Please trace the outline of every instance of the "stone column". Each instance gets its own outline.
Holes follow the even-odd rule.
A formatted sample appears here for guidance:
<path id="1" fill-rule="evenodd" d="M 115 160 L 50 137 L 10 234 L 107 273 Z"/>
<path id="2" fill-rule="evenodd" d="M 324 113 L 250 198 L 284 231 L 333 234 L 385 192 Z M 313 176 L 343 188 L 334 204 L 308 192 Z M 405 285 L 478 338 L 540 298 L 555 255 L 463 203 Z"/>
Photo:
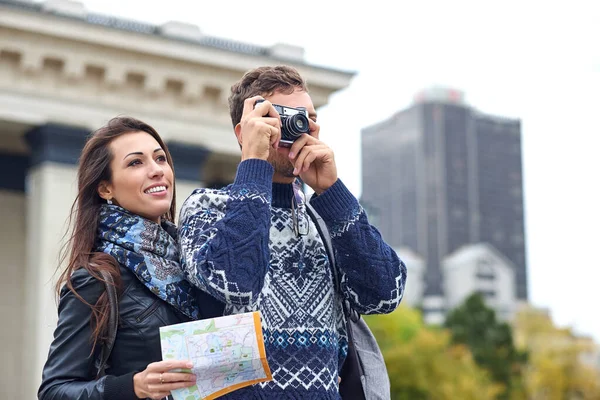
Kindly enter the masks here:
<path id="1" fill-rule="evenodd" d="M 69 212 L 76 195 L 76 164 L 89 130 L 55 124 L 48 124 L 33 129 L 25 135 L 31 150 L 30 165 L 26 179 L 26 253 L 25 282 L 23 288 L 24 322 L 22 380 L 22 399 L 35 399 L 41 379 L 42 368 L 46 360 L 57 319 L 57 297 L 54 291 L 54 285 L 63 265 L 59 265 L 59 251 L 66 231 Z"/>

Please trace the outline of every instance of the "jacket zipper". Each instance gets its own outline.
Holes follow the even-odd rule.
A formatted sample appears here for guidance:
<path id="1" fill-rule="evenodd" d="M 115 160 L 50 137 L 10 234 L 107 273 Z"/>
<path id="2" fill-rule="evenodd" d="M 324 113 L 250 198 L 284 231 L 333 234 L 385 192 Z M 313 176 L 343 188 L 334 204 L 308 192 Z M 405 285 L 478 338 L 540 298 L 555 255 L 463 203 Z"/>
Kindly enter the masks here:
<path id="1" fill-rule="evenodd" d="M 156 299 L 152 305 L 146 310 L 136 318 L 136 322 L 141 322 L 144 320 L 158 308 L 160 304 L 160 300 Z"/>

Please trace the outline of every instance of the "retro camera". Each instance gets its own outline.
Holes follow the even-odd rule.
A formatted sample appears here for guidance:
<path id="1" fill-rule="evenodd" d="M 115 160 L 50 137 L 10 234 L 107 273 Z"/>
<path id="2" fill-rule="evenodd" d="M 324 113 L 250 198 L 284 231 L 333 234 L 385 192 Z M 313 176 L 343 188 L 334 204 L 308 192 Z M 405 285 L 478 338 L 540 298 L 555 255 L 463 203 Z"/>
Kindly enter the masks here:
<path id="1" fill-rule="evenodd" d="M 282 125 L 281 130 L 281 138 L 279 144 L 283 147 L 291 147 L 295 140 L 297 140 L 303 133 L 309 133 L 308 111 L 303 107 L 293 108 L 275 104 L 272 104 L 280 116 Z M 256 100 L 255 107 L 264 101 L 265 100 Z"/>

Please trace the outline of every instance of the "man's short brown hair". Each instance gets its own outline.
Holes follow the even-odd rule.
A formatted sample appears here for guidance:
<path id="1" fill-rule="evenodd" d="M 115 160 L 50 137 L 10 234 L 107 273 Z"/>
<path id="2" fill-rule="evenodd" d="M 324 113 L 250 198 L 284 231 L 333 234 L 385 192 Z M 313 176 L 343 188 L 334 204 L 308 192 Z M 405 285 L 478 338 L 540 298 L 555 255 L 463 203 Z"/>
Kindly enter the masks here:
<path id="1" fill-rule="evenodd" d="M 248 98 L 258 95 L 265 96 L 269 96 L 276 92 L 280 92 L 290 94 L 299 89 L 308 92 L 306 82 L 295 68 L 284 65 L 266 66 L 256 68 L 246 72 L 242 78 L 231 87 L 231 92 L 228 100 L 231 118 L 234 128 L 240 121 L 243 113 L 244 101 Z"/>

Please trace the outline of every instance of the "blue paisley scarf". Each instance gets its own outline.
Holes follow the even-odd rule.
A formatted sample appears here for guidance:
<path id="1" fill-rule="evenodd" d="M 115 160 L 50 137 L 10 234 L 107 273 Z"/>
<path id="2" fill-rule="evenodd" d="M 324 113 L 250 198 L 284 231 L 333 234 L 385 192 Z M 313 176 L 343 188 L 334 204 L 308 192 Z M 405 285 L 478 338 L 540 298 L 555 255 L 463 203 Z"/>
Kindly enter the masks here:
<path id="1" fill-rule="evenodd" d="M 95 251 L 107 253 L 115 258 L 120 264 L 134 273 L 140 281 L 156 295 L 176 308 L 189 317 L 195 319 L 199 318 L 199 311 L 192 287 L 185 279 L 179 264 L 179 252 L 177 242 L 177 230 L 175 225 L 167 221 L 162 221 L 160 225 L 128 211 L 118 206 L 105 204 L 101 206 L 95 247 Z"/>

